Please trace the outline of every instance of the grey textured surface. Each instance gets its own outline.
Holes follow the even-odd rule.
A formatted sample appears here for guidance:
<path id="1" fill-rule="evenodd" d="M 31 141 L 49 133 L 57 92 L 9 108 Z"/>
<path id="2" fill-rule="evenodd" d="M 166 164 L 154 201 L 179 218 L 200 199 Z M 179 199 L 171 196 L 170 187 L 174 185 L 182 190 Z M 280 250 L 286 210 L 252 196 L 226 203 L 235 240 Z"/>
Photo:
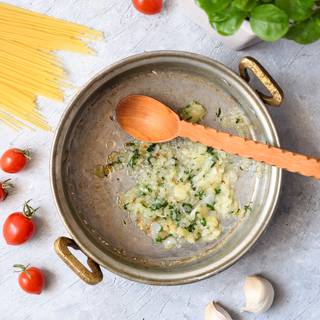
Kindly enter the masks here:
<path id="1" fill-rule="evenodd" d="M 58 236 L 66 234 L 53 203 L 49 182 L 49 156 L 53 133 L 27 131 L 15 132 L 0 126 L 0 151 L 12 146 L 21 147 L 31 147 L 34 157 L 28 169 L 13 178 L 17 190 L 0 207 L 0 225 L 8 214 L 19 209 L 24 200 L 31 198 L 42 208 L 37 219 L 38 231 L 34 239 L 21 247 L 9 247 L 0 239 L 0 319 L 70 319 L 149 320 L 153 319 L 198 320 L 203 319 L 203 307 L 211 300 L 216 300 L 228 307 L 235 319 L 264 319 L 311 320 L 320 318 L 320 272 L 319 265 L 320 247 L 319 230 L 320 226 L 319 207 L 320 182 L 291 174 L 285 174 L 283 191 L 278 209 L 272 224 L 253 250 L 230 269 L 212 278 L 193 284 L 180 287 L 158 287 L 139 284 L 125 280 L 104 270 L 104 282 L 94 287 L 86 286 L 58 260 L 53 250 L 53 242 Z M 82 85 L 94 74 L 109 64 L 127 56 L 145 51 L 164 49 L 186 50 L 202 54 L 222 62 L 236 71 L 240 57 L 251 54 L 262 63 L 278 81 L 287 96 L 285 102 L 280 109 L 269 109 L 277 127 L 284 147 L 320 157 L 318 122 L 320 118 L 319 102 L 320 98 L 319 77 L 320 42 L 309 46 L 300 46 L 290 41 L 280 41 L 273 44 L 263 43 L 242 52 L 234 52 L 207 36 L 205 32 L 184 17 L 178 9 L 176 0 L 168 0 L 163 14 L 152 17 L 142 16 L 132 9 L 129 0 L 94 0 L 89 2 L 85 0 L 60 0 L 36 1 L 19 0 L 7 2 L 94 27 L 105 32 L 106 40 L 93 45 L 97 52 L 96 58 L 66 53 L 59 53 L 73 82 L 78 86 Z M 268 313 L 256 317 L 238 312 L 245 301 L 242 292 L 244 276 L 257 272 L 266 276 L 276 285 L 276 300 L 274 306 Z M 16 275 L 11 272 L 12 264 L 29 262 L 46 270 L 48 282 L 46 291 L 40 296 L 25 295 L 17 286 Z M 39 105 L 54 129 L 66 105 L 77 90 L 67 90 L 65 103 L 61 104 L 40 98 Z M 4 173 L 0 173 L 0 180 L 6 177 Z"/>

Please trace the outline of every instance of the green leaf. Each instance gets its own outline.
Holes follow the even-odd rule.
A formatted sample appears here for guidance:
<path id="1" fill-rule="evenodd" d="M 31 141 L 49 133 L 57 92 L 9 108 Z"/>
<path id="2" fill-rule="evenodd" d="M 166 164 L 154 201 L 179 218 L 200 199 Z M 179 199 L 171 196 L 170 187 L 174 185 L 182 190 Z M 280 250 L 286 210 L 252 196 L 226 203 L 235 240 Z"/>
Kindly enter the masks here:
<path id="1" fill-rule="evenodd" d="M 231 2 L 231 0 L 197 0 L 198 5 L 206 12 L 209 16 L 216 12 L 222 11 L 226 9 L 229 5 Z"/>
<path id="2" fill-rule="evenodd" d="M 221 21 L 217 22 L 218 21 L 214 21 L 213 24 L 219 34 L 227 36 L 229 35 L 233 35 L 239 28 L 244 20 L 246 18 L 247 14 L 246 12 L 241 10 L 236 7 L 232 6 L 231 6 L 227 8 L 223 14 L 225 18 Z"/>
<path id="3" fill-rule="evenodd" d="M 309 44 L 316 41 L 320 39 L 320 12 L 318 12 L 312 16 L 309 20 L 302 22 L 299 23 L 290 28 L 290 29 L 286 36 L 287 38 L 295 41 L 301 44 Z"/>
<path id="4" fill-rule="evenodd" d="M 313 7 L 315 3 L 315 0 L 276 0 L 275 5 L 286 12 L 289 18 L 290 19 L 298 22 L 301 21 L 305 20 L 311 16 L 313 12 Z"/>
<path id="5" fill-rule="evenodd" d="M 266 41 L 275 41 L 283 37 L 287 32 L 289 28 L 289 19 L 287 13 L 272 4 L 264 4 L 256 7 L 252 12 L 250 20 L 250 24 L 252 29 L 257 35 L 257 36 Z"/>
<path id="6" fill-rule="evenodd" d="M 257 0 L 234 0 L 233 3 L 234 6 L 239 9 L 245 11 L 252 11 L 257 4 L 258 4 Z"/>

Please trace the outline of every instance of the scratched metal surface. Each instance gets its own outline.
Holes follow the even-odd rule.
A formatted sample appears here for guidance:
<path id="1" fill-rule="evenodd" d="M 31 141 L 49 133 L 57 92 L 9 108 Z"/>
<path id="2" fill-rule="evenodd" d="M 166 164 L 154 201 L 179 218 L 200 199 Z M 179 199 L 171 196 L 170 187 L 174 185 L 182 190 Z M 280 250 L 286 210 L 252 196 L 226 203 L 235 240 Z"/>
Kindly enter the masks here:
<path id="1" fill-rule="evenodd" d="M 97 286 L 91 287 L 84 284 L 55 257 L 52 242 L 65 231 L 54 206 L 49 183 L 49 157 L 53 134 L 39 131 L 34 132 L 28 131 L 15 132 L 0 126 L 0 149 L 3 150 L 9 146 L 23 147 L 28 146 L 34 151 L 34 157 L 28 169 L 13 178 L 17 190 L 0 207 L 1 212 L 0 221 L 1 225 L 8 213 L 19 209 L 24 200 L 32 198 L 35 204 L 41 206 L 36 237 L 30 242 L 20 247 L 8 247 L 1 238 L 0 245 L 0 319 L 7 319 L 112 319 L 148 320 L 154 319 L 203 320 L 203 309 L 206 303 L 214 299 L 229 307 L 235 319 L 255 319 L 256 317 L 238 312 L 245 301 L 241 291 L 244 276 L 254 273 L 262 273 L 276 283 L 276 301 L 274 307 L 266 314 L 258 317 L 263 320 L 270 319 L 283 320 L 320 319 L 320 273 L 318 263 L 320 251 L 319 242 L 320 219 L 319 214 L 320 204 L 319 200 L 320 186 L 319 182 L 291 174 L 285 174 L 284 187 L 278 210 L 272 224 L 253 250 L 230 269 L 212 278 L 190 285 L 175 287 L 156 287 L 130 282 L 104 270 L 104 281 Z M 95 44 L 97 57 L 89 57 L 66 53 L 59 53 L 73 82 L 80 87 L 92 76 L 107 65 L 120 59 L 146 50 L 173 49 L 191 51 L 211 57 L 236 70 L 240 58 L 245 55 L 252 55 L 262 63 L 278 81 L 286 93 L 286 99 L 282 108 L 270 110 L 284 147 L 320 156 L 319 107 L 319 73 L 320 43 L 307 46 L 300 46 L 288 41 L 281 41 L 274 44 L 261 43 L 242 52 L 233 52 L 208 36 L 204 31 L 183 16 L 177 7 L 176 0 L 167 0 L 165 12 L 155 17 L 143 17 L 132 9 L 128 0 L 90 1 L 53 0 L 43 1 L 12 0 L 7 2 L 94 27 L 106 32 L 106 41 Z M 20 291 L 16 282 L 16 275 L 11 272 L 12 263 L 33 263 L 46 270 L 48 281 L 47 290 L 39 297 L 29 296 Z M 46 114 L 51 126 L 55 128 L 66 105 L 77 91 L 69 89 L 66 93 L 66 101 L 62 104 L 39 98 L 40 109 Z M 1 180 L 7 176 L 0 173 Z"/>

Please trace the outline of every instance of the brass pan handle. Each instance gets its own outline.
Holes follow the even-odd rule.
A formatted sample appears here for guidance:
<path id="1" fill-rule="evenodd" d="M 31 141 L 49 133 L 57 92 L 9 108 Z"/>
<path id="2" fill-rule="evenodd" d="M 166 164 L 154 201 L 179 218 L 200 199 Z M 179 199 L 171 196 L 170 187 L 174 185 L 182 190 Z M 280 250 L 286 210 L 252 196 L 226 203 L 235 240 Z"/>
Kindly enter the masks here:
<path id="1" fill-rule="evenodd" d="M 268 96 L 258 91 L 257 92 L 261 99 L 267 104 L 273 106 L 280 106 L 283 101 L 284 94 L 282 90 L 277 83 L 271 76 L 258 61 L 251 57 L 245 57 L 240 60 L 239 68 L 240 76 L 249 83 L 250 77 L 248 73 L 248 69 L 252 71 L 255 76 L 257 77 L 270 93 L 272 95 Z"/>
<path id="2" fill-rule="evenodd" d="M 58 255 L 66 264 L 70 269 L 74 272 L 85 282 L 90 285 L 94 285 L 102 281 L 103 277 L 101 270 L 99 265 L 88 256 L 87 263 L 91 270 L 88 270 L 70 251 L 68 247 L 71 247 L 77 250 L 81 250 L 75 242 L 75 241 L 69 238 L 65 237 L 60 237 L 55 241 L 54 246 L 55 250 Z"/>

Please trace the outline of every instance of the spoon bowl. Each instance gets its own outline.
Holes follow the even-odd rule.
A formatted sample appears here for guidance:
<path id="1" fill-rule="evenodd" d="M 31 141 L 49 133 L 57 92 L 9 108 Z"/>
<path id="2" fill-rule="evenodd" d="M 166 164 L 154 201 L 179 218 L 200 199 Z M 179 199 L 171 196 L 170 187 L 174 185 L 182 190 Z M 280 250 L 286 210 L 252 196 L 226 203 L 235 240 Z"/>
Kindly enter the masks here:
<path id="1" fill-rule="evenodd" d="M 116 111 L 116 117 L 118 122 L 122 129 L 132 136 L 139 140 L 147 142 L 154 142 L 156 143 L 169 141 L 177 137 L 179 133 L 180 124 L 180 120 L 177 114 L 158 100 L 150 97 L 138 95 L 131 95 L 121 100 L 118 105 Z"/>

